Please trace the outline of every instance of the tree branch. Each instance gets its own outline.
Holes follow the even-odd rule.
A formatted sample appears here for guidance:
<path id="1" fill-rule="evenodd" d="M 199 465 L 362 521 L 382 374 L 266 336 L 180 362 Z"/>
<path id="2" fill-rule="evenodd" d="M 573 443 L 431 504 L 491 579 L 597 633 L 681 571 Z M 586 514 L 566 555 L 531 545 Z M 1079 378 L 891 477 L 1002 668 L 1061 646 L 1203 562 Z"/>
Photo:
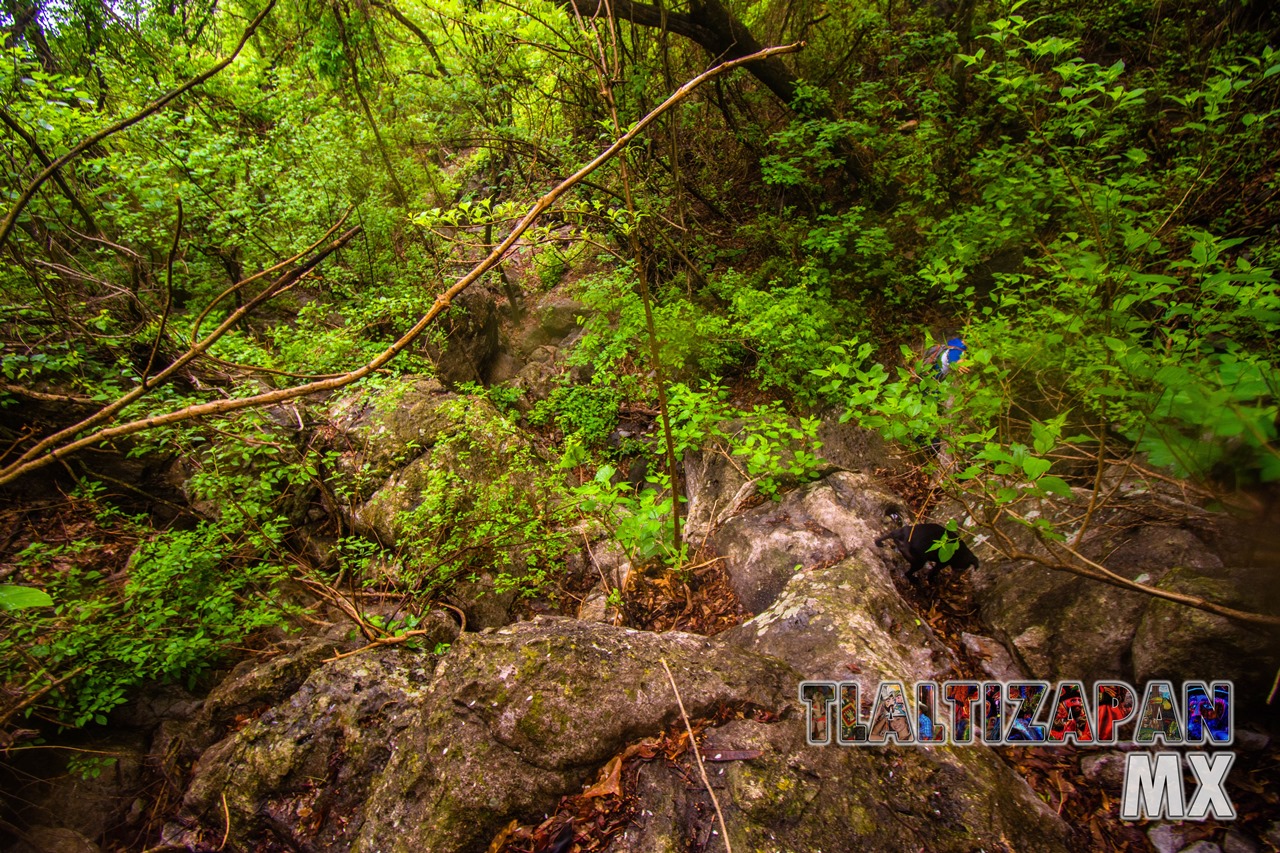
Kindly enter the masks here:
<path id="1" fill-rule="evenodd" d="M 382 368 L 413 342 L 451 303 L 454 298 L 498 263 L 529 227 L 570 189 L 615 156 L 659 117 L 704 83 L 723 73 L 755 61 L 797 51 L 803 47 L 803 42 L 790 45 L 767 48 L 751 55 L 720 64 L 688 81 L 595 158 L 537 200 L 508 236 L 468 273 L 438 297 L 428 311 L 403 335 L 382 353 L 364 365 L 341 376 L 237 399 L 217 400 L 99 430 L 61 446 L 54 446 L 63 438 L 68 438 L 86 427 L 78 426 L 49 437 L 0 472 L 0 485 L 6 484 L 82 448 L 152 428 L 201 417 L 272 404 L 299 397 L 344 387 Z M 195 355 L 190 351 L 157 377 L 158 381 Z M 353 229 L 326 250 L 326 254 L 349 239 L 359 229 Z M 123 407 L 119 402 L 108 408 L 114 412 Z"/>
<path id="2" fill-rule="evenodd" d="M 88 137 L 51 163 L 28 184 L 0 225 L 0 248 L 4 245 L 19 216 L 41 186 L 64 166 L 108 137 L 126 129 L 158 111 L 179 96 L 211 78 L 229 65 L 234 60 L 274 6 L 276 0 L 268 0 L 267 5 L 250 24 L 243 34 L 235 49 L 230 55 L 207 70 L 158 98 L 138 112 L 107 127 Z"/>
<path id="3" fill-rule="evenodd" d="M 0 106 L 0 120 L 25 142 L 42 164 L 46 167 L 50 167 L 53 161 L 48 156 L 35 138 L 30 134 L 4 109 Z M 54 172 L 52 176 L 55 182 L 76 211 L 84 221 L 88 231 L 95 235 L 100 234 L 100 230 L 91 214 L 84 206 L 68 185 L 60 172 Z"/>

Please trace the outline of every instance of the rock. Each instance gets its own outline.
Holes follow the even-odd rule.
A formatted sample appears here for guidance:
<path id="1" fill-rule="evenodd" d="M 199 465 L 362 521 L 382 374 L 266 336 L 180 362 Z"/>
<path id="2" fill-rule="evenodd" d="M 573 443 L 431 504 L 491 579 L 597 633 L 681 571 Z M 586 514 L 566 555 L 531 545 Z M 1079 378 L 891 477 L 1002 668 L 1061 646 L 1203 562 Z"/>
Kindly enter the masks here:
<path id="1" fill-rule="evenodd" d="M 316 669 L 294 693 L 230 737 L 205 751 L 195 766 L 183 803 L 186 812 L 208 818 L 204 825 L 191 824 L 178 841 L 179 846 L 214 847 L 225 830 L 222 796 L 230 813 L 233 843 L 252 849 L 263 839 L 293 847 L 335 851 L 349 849 L 363 821 L 359 811 L 372 783 L 385 766 L 402 730 L 429 694 L 428 685 L 436 661 L 428 654 L 390 647 L 337 660 Z"/>
<path id="2" fill-rule="evenodd" d="M 508 383 L 516 377 L 524 366 L 525 362 L 505 349 L 500 349 L 491 364 L 488 379 L 488 384 L 493 385 Z"/>
<path id="3" fill-rule="evenodd" d="M 148 730 L 153 729 L 164 721 L 189 719 L 197 713 L 203 703 L 178 685 L 166 684 L 156 684 L 141 692 L 129 702 L 114 709 L 109 716 L 111 726 Z"/>
<path id="4" fill-rule="evenodd" d="M 562 348 L 566 338 L 578 336 L 582 320 L 594 313 L 578 302 L 558 295 L 548 295 L 530 311 L 514 337 L 514 351 L 525 360 L 533 360 L 531 356 L 538 348 L 550 346 Z"/>
<path id="5" fill-rule="evenodd" d="M 124 823 L 127 815 L 143 784 L 143 765 L 147 755 L 147 737 L 138 731 L 124 728 L 77 742 L 79 750 L 63 752 L 55 758 L 46 752 L 28 767 L 5 768 L 6 792 L 19 796 L 6 797 L 6 810 L 13 809 L 18 823 L 31 827 L 30 849 L 60 851 L 71 853 L 99 849 L 90 839 L 101 839 L 108 831 Z M 18 769 L 20 786 L 9 787 L 13 769 Z"/>
<path id="6" fill-rule="evenodd" d="M 993 680 L 1006 681 L 1026 680 L 1026 675 L 1013 659 L 1006 648 L 996 640 L 988 637 L 962 632 L 961 639 L 966 651 L 978 661 L 985 675 Z"/>
<path id="7" fill-rule="evenodd" d="M 457 397 L 446 392 L 438 380 L 432 377 L 404 376 L 389 381 L 381 388 L 367 387 L 341 398 L 331 406 L 329 422 L 338 434 L 330 442 L 339 453 L 335 468 L 353 490 L 355 500 L 365 499 L 399 467 L 412 461 L 455 430 L 459 422 Z"/>
<path id="8" fill-rule="evenodd" d="M 493 574 L 482 573 L 473 580 L 468 579 L 460 580 L 454 584 L 449 596 L 450 601 L 461 609 L 466 617 L 466 626 L 469 631 L 477 631 L 504 626 L 512 621 L 511 608 L 515 598 L 515 591 L 511 589 L 499 593 Z"/>
<path id="9" fill-rule="evenodd" d="M 1229 679 L 1240 685 L 1266 685 L 1275 671 L 1272 659 L 1275 643 L 1254 627 L 1169 601 L 1154 599 L 1147 603 L 1132 643 L 1133 678 L 1137 684 L 1157 679 L 1168 679 L 1178 683 L 1187 680 Z M 1156 584 L 1160 588 L 1221 602 L 1232 602 L 1237 597 L 1234 585 L 1228 580 L 1199 576 L 1180 566 L 1171 570 Z"/>
<path id="10" fill-rule="evenodd" d="M 900 464 L 887 441 L 874 431 L 865 429 L 848 422 L 840 423 L 840 412 L 830 412 L 823 415 L 816 435 L 822 445 L 818 455 L 831 464 L 848 471 L 871 474 L 880 469 L 896 469 Z"/>
<path id="11" fill-rule="evenodd" d="M 1269 684 L 1276 655 L 1275 644 L 1256 631 L 1189 607 L 1029 564 L 986 559 L 974 574 L 974 592 L 984 619 L 1032 677 L 1051 681 L 1117 679 L 1139 684 L 1158 677 L 1175 681 L 1233 679 L 1243 692 L 1251 684 Z M 1082 552 L 1121 575 L 1149 585 L 1183 591 L 1224 602 L 1243 601 L 1242 587 L 1231 579 L 1211 547 L 1191 530 L 1142 523 L 1125 509 L 1095 518 L 1094 534 L 1082 547 Z M 1242 708 L 1258 697 L 1241 695 L 1237 702 Z"/>
<path id="12" fill-rule="evenodd" d="M 696 451 L 690 451 L 685 454 L 683 465 L 688 502 L 685 523 L 686 536 L 691 541 L 701 541 L 726 520 L 737 513 L 740 505 L 755 492 L 754 486 L 722 442 L 716 441 Z"/>
<path id="13" fill-rule="evenodd" d="M 894 558 L 890 549 L 877 549 L 872 540 L 890 523 L 886 517 L 899 503 L 877 489 L 870 476 L 840 471 L 787 494 L 780 504 L 765 504 L 727 522 L 713 540 L 726 559 L 734 588 L 746 605 L 763 604 L 765 608 L 756 617 L 724 634 L 726 641 L 785 660 L 808 679 L 857 680 L 865 692 L 874 690 L 880 678 L 908 680 L 943 680 L 957 663 L 949 651 L 897 592 L 887 562 Z"/>
<path id="14" fill-rule="evenodd" d="M 944 679 L 956 663 L 950 652 L 898 594 L 881 562 L 858 554 L 829 567 L 818 568 L 795 575 L 771 607 L 721 636 L 728 642 L 785 660 L 807 679 L 858 681 L 868 696 L 882 678 L 910 681 Z"/>
<path id="15" fill-rule="evenodd" d="M 1222 848 L 1217 844 L 1207 840 L 1200 840 L 1191 845 L 1183 848 L 1179 853 L 1223 853 Z"/>
<path id="16" fill-rule="evenodd" d="M 1118 788 L 1123 784 L 1126 762 L 1126 755 L 1122 752 L 1104 752 L 1085 755 L 1081 760 L 1081 770 L 1084 776 L 1088 779 Z"/>
<path id="17" fill-rule="evenodd" d="M 741 719 L 730 721 L 710 734 L 702 755 L 713 756 L 717 747 L 760 751 L 760 757 L 751 760 L 705 763 L 712 787 L 723 810 L 734 849 L 780 851 L 850 850 L 867 851 L 1000 849 L 987 840 L 1004 837 L 1012 850 L 1065 850 L 1065 828 L 989 750 L 806 747 L 801 729 Z M 667 851 L 720 848 L 714 838 L 720 828 L 703 785 L 683 783 L 683 778 L 699 779 L 696 766 L 673 767 L 655 764 L 645 766 L 646 777 L 636 793 L 642 818 L 625 832 L 622 850 Z M 992 824 L 974 823 L 980 803 L 1003 803 Z"/>
<path id="18" fill-rule="evenodd" d="M 493 634 L 461 636 L 430 684 L 427 656 L 389 647 L 336 661 L 315 672 L 298 693 L 202 756 L 185 801 L 192 814 L 207 815 L 209 832 L 221 826 L 220 793 L 226 788 L 238 839 L 257 838 L 267 833 L 322 850 L 346 849 L 357 842 L 370 849 L 406 849 L 451 850 L 480 845 L 512 816 L 553 808 L 560 795 L 579 788 L 585 777 L 639 734 L 655 734 L 678 715 L 664 672 L 653 662 L 665 655 L 688 692 L 689 713 L 705 715 L 725 701 L 747 701 L 767 708 L 785 702 L 793 687 L 785 667 L 735 650 L 713 651 L 708 640 L 686 635 L 655 635 L 539 618 Z"/>
<path id="19" fill-rule="evenodd" d="M 524 365 L 511 383 L 511 387 L 524 392 L 519 404 L 523 409 L 531 408 L 534 403 L 548 399 L 555 388 L 564 369 L 556 351 L 549 353 L 538 351 L 544 358 L 531 361 Z"/>
<path id="20" fill-rule="evenodd" d="M 457 296 L 440 321 L 445 337 L 444 345 L 428 344 L 425 352 L 435 361 L 437 376 L 450 388 L 469 382 L 482 384 L 488 376 L 499 345 L 499 319 L 496 294 L 488 288 L 473 285 Z"/>
<path id="21" fill-rule="evenodd" d="M 533 445 L 484 398 L 446 397 L 422 406 L 426 425 L 420 440 L 403 445 L 402 457 L 412 457 L 410 462 L 392 470 L 366 501 L 350 512 L 350 522 L 360 531 L 373 534 L 386 547 L 429 540 L 428 548 L 439 544 L 438 536 L 444 535 L 480 501 L 509 507 L 536 504 Z M 380 439 L 379 450 L 361 470 L 366 483 L 377 478 L 375 472 L 386 471 L 390 440 Z M 398 415 L 382 419 L 397 425 L 395 431 L 403 437 L 402 418 Z M 496 549 L 511 556 L 515 547 Z M 370 433 L 380 437 L 392 431 L 390 424 L 383 433 Z M 395 574 L 399 567 L 389 565 L 388 571 Z"/>
<path id="22" fill-rule="evenodd" d="M 725 521 L 710 540 L 715 552 L 724 556 L 733 589 L 746 611 L 757 613 L 769 607 L 795 574 L 838 562 L 860 550 L 880 565 L 872 541 L 897 501 L 879 491 L 869 476 L 838 472 L 787 493 L 780 502 L 768 502 Z"/>
<path id="23" fill-rule="evenodd" d="M 579 609 L 578 618 L 586 620 L 620 624 L 621 615 L 616 608 L 608 604 L 610 591 L 626 589 L 632 567 L 623 550 L 616 542 L 602 541 L 586 547 L 579 557 L 585 563 L 580 572 L 602 579 L 591 587 Z"/>
<path id="24" fill-rule="evenodd" d="M 1149 840 L 1157 853 L 1178 853 L 1183 846 L 1185 838 L 1185 831 L 1180 827 L 1176 827 L 1167 823 L 1156 823 L 1149 828 L 1147 834 Z"/>
<path id="25" fill-rule="evenodd" d="M 1259 853 L 1259 845 L 1254 839 L 1237 828 L 1233 826 L 1226 834 L 1222 845 L 1223 853 Z"/>
<path id="26" fill-rule="evenodd" d="M 708 764 L 736 846 L 742 849 L 895 851 L 911 847 L 953 852 L 1010 845 L 1019 850 L 1065 851 L 1066 826 L 987 748 L 816 748 L 805 745 L 802 711 L 795 699 L 799 675 L 782 662 L 709 639 L 675 632 L 661 635 L 543 616 L 491 633 L 462 635 L 432 673 L 432 657 L 401 648 L 382 648 L 323 665 L 288 699 L 202 755 L 184 799 L 185 816 L 168 830 L 168 842 L 197 849 L 218 844 L 226 827 L 221 796 L 231 813 L 231 843 L 243 849 L 272 844 L 310 850 L 479 851 L 513 818 L 537 822 L 568 793 L 576 792 L 626 746 L 680 724 L 680 711 L 661 661 L 667 661 L 690 717 L 703 720 L 731 707 L 745 715 L 708 731 L 708 754 L 718 747 L 760 751 L 759 759 Z M 715 830 L 702 791 L 660 760 L 641 767 L 641 819 L 627 833 L 626 850 L 684 850 L 692 839 L 706 845 Z M 755 707 L 771 713 L 756 719 Z"/>
<path id="27" fill-rule="evenodd" d="M 100 847 L 82 834 L 72 829 L 39 826 L 28 829 L 25 833 L 25 840 L 21 841 L 9 848 L 9 853 L 99 853 Z"/>

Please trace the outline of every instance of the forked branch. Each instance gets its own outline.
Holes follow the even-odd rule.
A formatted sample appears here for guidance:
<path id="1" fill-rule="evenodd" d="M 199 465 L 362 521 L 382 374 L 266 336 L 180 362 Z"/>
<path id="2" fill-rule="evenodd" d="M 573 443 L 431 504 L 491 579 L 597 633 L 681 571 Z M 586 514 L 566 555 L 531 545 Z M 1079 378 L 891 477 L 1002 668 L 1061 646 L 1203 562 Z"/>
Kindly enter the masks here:
<path id="1" fill-rule="evenodd" d="M 47 165 L 24 189 L 0 225 L 0 248 L 5 243 L 19 216 L 42 185 L 52 177 L 58 174 L 60 169 L 105 139 L 135 124 L 162 109 L 174 99 L 211 78 L 228 66 L 234 60 L 274 6 L 276 0 L 268 0 L 267 4 L 246 29 L 233 52 L 224 59 L 205 71 L 166 93 L 137 112 L 91 135 Z"/>
<path id="2" fill-rule="evenodd" d="M 170 412 L 99 429 L 78 439 L 73 436 L 89 427 L 84 423 L 62 431 L 42 441 L 13 463 L 0 470 L 1 486 L 83 448 L 153 428 L 202 417 L 273 404 L 307 395 L 331 391 L 346 386 L 379 370 L 403 351 L 451 304 L 452 300 L 497 264 L 524 233 L 569 190 L 615 156 L 658 118 L 706 82 L 721 74 L 752 62 L 797 51 L 803 47 L 803 42 L 790 45 L 772 47 L 715 66 L 685 83 L 596 157 L 536 201 L 508 235 L 479 263 L 438 297 L 428 311 L 406 332 L 378 356 L 356 369 L 335 377 L 237 399 L 225 399 L 189 406 Z M 297 269 L 285 275 L 244 308 L 249 310 L 267 294 L 277 293 L 287 282 L 296 280 Z M 154 379 L 158 382 L 180 362 L 184 364 L 192 360 L 194 347 Z M 324 256 L 355 234 L 359 229 L 352 229 L 328 247 L 319 257 Z M 118 401 L 103 411 L 115 415 L 124 406 Z M 105 416 L 100 412 L 92 421 L 98 424 Z M 320 258 L 315 258 L 307 267 L 313 266 Z"/>

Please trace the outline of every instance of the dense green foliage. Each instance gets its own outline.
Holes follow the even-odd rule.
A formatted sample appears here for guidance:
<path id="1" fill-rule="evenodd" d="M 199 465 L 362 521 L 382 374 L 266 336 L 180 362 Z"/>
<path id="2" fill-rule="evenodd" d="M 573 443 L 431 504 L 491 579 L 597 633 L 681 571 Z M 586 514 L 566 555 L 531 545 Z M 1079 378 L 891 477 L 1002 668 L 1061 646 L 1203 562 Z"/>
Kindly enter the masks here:
<path id="1" fill-rule="evenodd" d="M 98 719 L 149 679 L 190 679 L 306 602 L 298 591 L 346 588 L 400 596 L 412 616 L 460 580 L 492 572 L 500 590 L 554 595 L 556 571 L 586 530 L 614 536 L 634 561 L 689 559 L 668 521 L 677 503 L 657 431 L 618 439 L 622 417 L 656 410 L 663 381 L 676 457 L 720 441 L 768 498 L 818 471 L 817 416 L 834 410 L 909 446 L 946 441 L 944 485 L 989 521 L 1029 498 L 1069 497 L 1110 460 L 1135 455 L 1168 473 L 1237 488 L 1279 480 L 1276 336 L 1280 329 L 1279 18 L 1267 3 L 1161 5 L 1128 0 L 1078 8 L 1039 2 L 947 5 L 730 4 L 761 42 L 808 41 L 791 57 L 795 98 L 785 105 L 745 70 L 705 86 L 563 199 L 555 215 L 528 233 L 502 273 L 487 276 L 507 320 L 552 288 L 592 309 L 560 380 L 538 401 L 507 385 L 457 384 L 455 426 L 418 473 L 423 501 L 398 510 L 387 542 L 340 522 L 387 472 L 353 468 L 326 399 L 176 421 L 58 459 L 8 482 L 9 560 L 0 590 L 0 674 L 15 713 L 75 726 Z M 542 195 L 708 62 L 700 46 L 644 27 L 579 20 L 558 3 L 278 1 L 236 59 L 217 75 L 79 154 L 18 207 L 43 166 L 229 55 L 262 5 L 240 1 L 162 6 L 18 3 L 0 19 L 10 33 L 0 65 L 5 212 L 15 223 L 0 249 L 0 417 L 10 464 L 35 442 L 148 381 L 261 293 L 281 270 L 238 284 L 316 245 L 340 220 L 362 231 L 109 420 L 140 419 L 355 369 L 391 344 Z M 968 341 L 967 371 L 938 382 L 918 360 L 929 343 L 956 331 Z M 433 374 L 435 329 L 358 387 L 376 394 L 389 374 Z M 169 511 L 145 494 L 164 479 L 126 485 L 101 474 L 126 460 L 170 471 Z M 331 561 L 320 558 L 299 531 L 332 524 Z M 639 282 L 648 282 L 660 365 L 653 362 Z M 635 489 L 620 473 L 643 457 L 650 486 Z M 375 636 L 417 623 L 372 616 L 364 624 Z M 500 466 L 480 464 L 491 447 L 504 448 Z M 59 512 L 80 523 L 39 529 Z"/>

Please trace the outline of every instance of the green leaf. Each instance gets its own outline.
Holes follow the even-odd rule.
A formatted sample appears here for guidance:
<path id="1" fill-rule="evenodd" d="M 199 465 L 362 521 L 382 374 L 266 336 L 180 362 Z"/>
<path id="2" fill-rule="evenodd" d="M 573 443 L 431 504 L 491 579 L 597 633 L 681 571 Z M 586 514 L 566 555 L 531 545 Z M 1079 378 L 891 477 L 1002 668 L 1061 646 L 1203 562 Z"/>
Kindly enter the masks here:
<path id="1" fill-rule="evenodd" d="M 1048 460 L 1037 457 L 1029 456 L 1022 460 L 1022 466 L 1024 471 L 1032 481 L 1037 480 L 1047 472 L 1051 467 L 1052 463 Z"/>
<path id="2" fill-rule="evenodd" d="M 12 611 L 53 605 L 53 600 L 48 594 L 41 590 L 29 587 L 9 584 L 2 584 L 0 588 L 0 610 Z"/>
<path id="3" fill-rule="evenodd" d="M 1037 487 L 1043 491 L 1066 498 L 1070 498 L 1073 494 L 1071 488 L 1065 481 L 1058 477 L 1054 476 L 1046 476 L 1038 479 L 1036 482 Z"/>

